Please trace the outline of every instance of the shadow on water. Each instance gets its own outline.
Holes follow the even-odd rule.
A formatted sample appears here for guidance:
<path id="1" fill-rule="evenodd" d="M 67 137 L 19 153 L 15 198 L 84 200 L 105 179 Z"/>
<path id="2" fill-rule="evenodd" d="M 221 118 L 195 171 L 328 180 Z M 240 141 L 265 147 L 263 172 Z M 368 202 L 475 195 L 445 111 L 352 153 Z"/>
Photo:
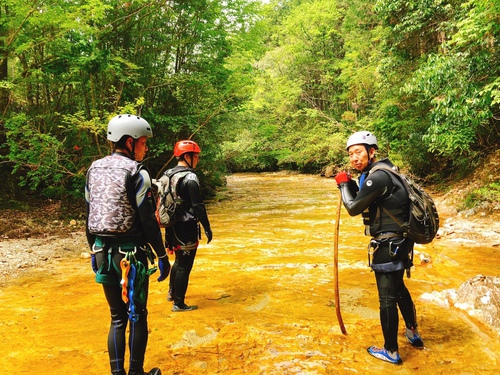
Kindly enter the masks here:
<path id="1" fill-rule="evenodd" d="M 200 306 L 198 310 L 186 313 L 171 313 L 166 297 L 168 283 L 157 283 L 153 275 L 151 282 L 149 304 L 150 335 L 146 357 L 146 370 L 157 365 L 167 374 L 382 374 L 388 373 L 407 374 L 494 374 L 498 372 L 500 346 L 497 335 L 461 311 L 419 299 L 423 294 L 458 287 L 462 282 L 479 273 L 500 274 L 500 267 L 484 261 L 488 249 L 458 245 L 451 248 L 438 240 L 431 245 L 417 248 L 418 252 L 427 252 L 433 261 L 415 265 L 410 280 L 404 279 L 416 302 L 418 318 L 426 349 L 417 351 L 404 341 L 403 330 L 400 335 L 400 353 L 404 361 L 402 366 L 387 364 L 369 356 L 365 351 L 368 346 L 382 344 L 374 276 L 367 267 L 366 244 L 360 217 L 351 218 L 342 210 L 339 247 L 339 272 L 341 308 L 348 335 L 342 335 L 336 319 L 333 290 L 333 223 L 338 191 L 334 180 L 315 176 L 276 174 L 243 174 L 228 177 L 229 200 L 212 204 L 208 208 L 215 239 L 208 246 L 202 241 L 192 274 L 186 302 Z M 94 283 L 87 260 L 69 259 L 60 261 L 45 272 L 9 284 L 0 291 L 1 336 L 0 341 L 5 353 L 0 363 L 3 372 L 19 374 L 108 374 L 106 339 L 109 316 L 100 285 Z"/>

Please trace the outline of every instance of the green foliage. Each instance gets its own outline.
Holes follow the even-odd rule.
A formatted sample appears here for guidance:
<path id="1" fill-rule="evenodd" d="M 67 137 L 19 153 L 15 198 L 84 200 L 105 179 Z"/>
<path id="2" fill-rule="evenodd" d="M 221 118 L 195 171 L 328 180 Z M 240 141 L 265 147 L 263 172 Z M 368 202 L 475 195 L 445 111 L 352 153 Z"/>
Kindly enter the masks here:
<path id="1" fill-rule="evenodd" d="M 14 166 L 13 172 L 17 172 L 20 168 L 28 170 L 26 174 L 20 177 L 20 186 L 25 186 L 29 181 L 32 191 L 40 187 L 47 188 L 47 185 L 59 184 L 65 175 L 59 164 L 59 160 L 63 153 L 62 143 L 52 136 L 48 134 L 41 133 L 33 120 L 28 118 L 26 115 L 22 114 L 8 120 L 5 125 L 7 140 L 7 145 L 9 149 L 8 157 L 16 162 Z"/>
<path id="2" fill-rule="evenodd" d="M 498 49 L 492 47 L 491 38 L 498 34 L 498 7 L 487 1 L 429 2 L 424 0 L 411 2 L 387 1 L 378 1 L 375 8 L 386 26 L 385 48 L 387 55 L 380 66 L 383 79 L 379 95 L 381 105 L 377 111 L 376 128 L 392 140 L 392 145 L 402 149 L 412 170 L 419 174 L 424 175 L 434 172 L 449 173 L 450 168 L 454 168 L 464 175 L 475 165 L 481 148 L 487 148 L 499 139 L 498 125 L 493 113 L 499 108 L 492 100 L 497 92 L 496 82 L 498 75 Z"/>
<path id="3" fill-rule="evenodd" d="M 408 61 L 416 60 L 423 54 L 436 52 L 439 47 L 443 37 L 442 33 L 446 23 L 453 14 L 455 3 L 460 3 L 460 0 L 456 1 L 452 0 L 415 0 L 411 1 L 401 0 L 378 0 L 374 8 L 384 25 L 389 26 L 392 32 L 386 36 L 385 41 L 388 50 L 394 55 L 399 56 Z"/>
<path id="4" fill-rule="evenodd" d="M 378 69 L 378 65 L 383 56 L 380 49 L 383 29 L 379 25 L 375 14 L 372 9 L 373 5 L 361 0 L 347 2 L 341 30 L 344 42 L 345 57 L 339 63 L 341 72 L 339 77 L 345 89 L 341 97 L 345 101 L 346 111 L 342 116 L 342 121 L 349 125 L 356 122 L 369 115 L 373 110 L 373 103 L 378 84 L 381 78 Z"/>
<path id="5" fill-rule="evenodd" d="M 500 201 L 500 182 L 494 182 L 473 190 L 467 194 L 463 200 L 462 204 L 460 208 L 462 210 L 469 209 L 477 207 L 487 207 L 491 204 L 498 204 Z"/>
<path id="6" fill-rule="evenodd" d="M 430 55 L 427 63 L 422 65 L 415 73 L 412 80 L 404 88 L 404 92 L 412 96 L 419 102 L 429 107 L 429 125 L 427 131 L 422 140 L 426 143 L 428 151 L 451 160 L 457 157 L 470 156 L 472 145 L 477 142 L 477 138 L 481 133 L 481 128 L 487 124 L 490 117 L 489 105 L 490 101 L 488 97 L 481 96 L 480 91 L 473 86 L 468 80 L 469 75 L 464 62 L 453 58 L 454 57 Z"/>
<path id="7" fill-rule="evenodd" d="M 177 140 L 191 138 L 203 148 L 200 169 L 206 193 L 215 194 L 213 187 L 224 185 L 223 175 L 229 171 L 256 171 L 288 169 L 314 173 L 330 165 L 345 165 L 345 141 L 352 132 L 363 129 L 375 131 L 381 143 L 381 154 L 386 153 L 420 177 L 438 178 L 449 174 L 466 175 L 485 152 L 500 142 L 499 116 L 500 110 L 500 2 L 487 0 L 377 0 L 271 0 L 267 2 L 248 0 L 206 0 L 155 2 L 144 0 L 129 2 L 86 0 L 79 2 L 56 0 L 49 2 L 1 2 L 0 7 L 0 128 L 2 166 L 13 168 L 21 184 L 50 196 L 81 195 L 85 171 L 92 161 L 110 152 L 105 130 L 107 122 L 115 113 L 126 112 L 142 115 L 152 125 L 154 134 L 146 163 L 154 176 L 172 164 L 172 149 Z"/>
<path id="8" fill-rule="evenodd" d="M 267 123 L 257 117 L 252 116 L 252 112 L 246 111 L 232 118 L 237 121 L 234 127 L 228 129 L 228 140 L 222 143 L 221 151 L 224 156 L 224 160 L 228 170 L 233 172 L 240 171 L 272 171 L 277 169 L 278 155 L 277 148 L 273 141 L 277 138 L 277 127 Z M 250 127 L 248 124 L 259 125 Z"/>
<path id="9" fill-rule="evenodd" d="M 463 175 L 474 165 L 480 149 L 499 139 L 498 129 L 493 116 L 496 104 L 498 110 L 498 78 L 489 79 L 488 69 L 497 73 L 498 52 L 491 42 L 498 33 L 498 7 L 486 1 L 437 1 L 420 0 L 410 2 L 381 0 L 374 4 L 363 0 L 347 2 L 316 1 L 275 1 L 270 3 L 266 16 L 268 32 L 266 42 L 267 51 L 258 62 L 252 104 L 246 108 L 257 121 L 241 123 L 241 129 L 225 150 L 227 159 L 239 158 L 232 166 L 238 170 L 261 169 L 272 160 L 278 167 L 302 170 L 319 169 L 325 165 L 343 163 L 344 149 L 331 147 L 337 142 L 342 143 L 352 131 L 372 128 L 394 158 L 407 165 L 411 172 L 422 177 L 448 173 L 451 167 Z M 485 42 L 474 40 L 474 35 L 480 35 Z M 269 132 L 258 129 L 268 129 L 271 123 L 273 131 Z"/>
<path id="10" fill-rule="evenodd" d="M 11 163 L 22 184 L 51 196 L 62 194 L 81 195 L 85 172 L 91 162 L 109 152 L 105 131 L 108 120 L 115 114 L 124 112 L 142 115 L 153 125 L 155 138 L 150 142 L 150 156 L 146 162 L 155 175 L 171 157 L 173 146 L 178 139 L 193 138 L 203 149 L 203 162 L 199 164 L 206 170 L 205 180 L 215 186 L 223 183 L 221 176 L 225 171 L 218 145 L 224 137 L 222 128 L 231 122 L 228 114 L 237 110 L 249 94 L 244 88 L 249 79 L 242 74 L 249 70 L 250 64 L 232 53 L 231 41 L 241 57 L 249 52 L 245 48 L 257 34 L 251 32 L 258 7 L 252 1 L 236 0 L 222 3 L 212 0 L 153 2 L 142 0 L 127 3 L 92 0 L 73 2 L 55 0 L 49 4 L 17 2 L 0 4 L 0 50 L 4 69 L 0 69 L 0 109 L 3 115 L 1 122 L 5 127 L 0 136 L 7 141 L 3 156 Z"/>
<path id="11" fill-rule="evenodd" d="M 340 118 L 344 110 L 339 104 L 343 101 L 342 94 L 342 83 L 339 79 L 339 64 L 343 56 L 343 42 L 340 30 L 342 13 L 334 1 L 317 0 L 309 2 L 271 2 L 267 16 L 268 23 L 260 26 L 268 28 L 266 43 L 267 51 L 256 63 L 254 90 L 251 105 L 244 107 L 252 121 L 236 121 L 237 133 L 237 140 L 225 142 L 223 150 L 232 170 L 253 170 L 296 169 L 301 171 L 316 172 L 333 161 L 342 159 L 344 152 L 337 154 L 331 146 L 332 138 L 343 129 L 336 118 Z"/>

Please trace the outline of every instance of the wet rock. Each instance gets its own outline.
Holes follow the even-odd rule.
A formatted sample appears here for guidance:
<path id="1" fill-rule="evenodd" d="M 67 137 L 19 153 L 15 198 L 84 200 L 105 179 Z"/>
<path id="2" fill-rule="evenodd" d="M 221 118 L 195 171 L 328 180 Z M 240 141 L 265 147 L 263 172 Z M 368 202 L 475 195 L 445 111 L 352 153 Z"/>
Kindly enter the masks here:
<path id="1" fill-rule="evenodd" d="M 427 253 L 415 250 L 414 249 L 414 263 L 418 263 L 419 262 L 415 262 L 416 258 L 420 260 L 420 265 L 430 265 L 432 262 L 432 257 Z"/>
<path id="2" fill-rule="evenodd" d="M 473 278 L 463 283 L 459 288 L 456 294 L 456 298 L 454 301 L 454 306 L 467 311 L 469 315 L 474 316 L 491 327 L 500 334 L 500 277 L 490 276 L 478 275 Z"/>
<path id="3" fill-rule="evenodd" d="M 435 291 L 428 293 L 424 293 L 420 296 L 420 300 L 428 302 L 432 302 L 440 306 L 448 308 L 453 305 L 454 302 L 457 298 L 457 292 L 453 289 L 447 289 L 442 291 Z"/>

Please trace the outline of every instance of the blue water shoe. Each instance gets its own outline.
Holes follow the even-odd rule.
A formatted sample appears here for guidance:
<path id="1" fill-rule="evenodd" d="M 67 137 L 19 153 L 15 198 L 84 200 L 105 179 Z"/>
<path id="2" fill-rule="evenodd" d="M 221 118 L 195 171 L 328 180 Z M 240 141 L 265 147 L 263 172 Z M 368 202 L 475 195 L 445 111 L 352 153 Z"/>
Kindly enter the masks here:
<path id="1" fill-rule="evenodd" d="M 398 365 L 402 364 L 402 360 L 398 353 L 396 351 L 395 354 L 391 354 L 384 348 L 379 348 L 374 346 L 370 346 L 367 350 L 369 354 L 370 354 L 376 358 Z"/>
<path id="2" fill-rule="evenodd" d="M 419 349 L 423 349 L 424 348 L 424 344 L 419 334 L 414 331 L 407 329 L 406 332 L 406 337 L 412 346 Z"/>

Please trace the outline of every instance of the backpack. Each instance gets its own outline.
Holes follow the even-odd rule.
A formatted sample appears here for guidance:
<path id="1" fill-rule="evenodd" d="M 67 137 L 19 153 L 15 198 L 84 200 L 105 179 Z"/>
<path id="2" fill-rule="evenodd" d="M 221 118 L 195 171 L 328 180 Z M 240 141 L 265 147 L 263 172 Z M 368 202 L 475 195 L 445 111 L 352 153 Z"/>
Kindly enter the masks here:
<path id="1" fill-rule="evenodd" d="M 377 170 L 383 170 L 388 171 L 399 178 L 407 192 L 409 197 L 410 204 L 408 221 L 404 222 L 399 221 L 389 211 L 382 207 L 380 208 L 388 215 L 402 228 L 406 236 L 418 244 L 429 244 L 435 237 L 439 228 L 439 216 L 434 202 L 430 195 L 411 179 L 405 175 L 397 171 L 386 165 L 381 164 L 376 166 L 370 170 L 370 174 Z"/>
<path id="2" fill-rule="evenodd" d="M 182 170 L 177 172 L 171 173 L 168 171 L 158 180 L 153 179 L 153 184 L 157 187 L 156 208 L 155 215 L 160 226 L 165 228 L 170 227 L 180 221 L 184 213 L 183 202 L 182 198 L 177 193 L 177 186 L 182 179 L 188 174 L 193 172 L 187 170 Z"/>

